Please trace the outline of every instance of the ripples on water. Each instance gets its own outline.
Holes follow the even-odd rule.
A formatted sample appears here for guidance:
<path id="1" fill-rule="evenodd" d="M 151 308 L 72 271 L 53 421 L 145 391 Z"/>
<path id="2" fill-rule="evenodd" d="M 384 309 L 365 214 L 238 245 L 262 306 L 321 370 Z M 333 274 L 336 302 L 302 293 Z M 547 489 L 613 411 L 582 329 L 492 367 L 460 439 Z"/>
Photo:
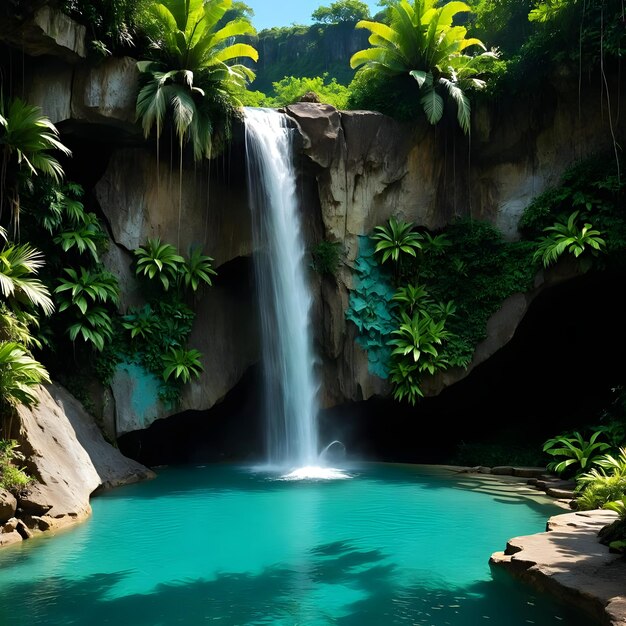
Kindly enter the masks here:
<path id="1" fill-rule="evenodd" d="M 211 624 L 234 626 L 269 624 L 283 626 L 377 626 L 398 625 L 465 626 L 590 625 L 590 621 L 577 616 L 511 580 L 506 574 L 488 569 L 488 557 L 513 536 L 542 531 L 548 516 L 560 512 L 539 496 L 519 497 L 493 481 L 486 483 L 466 476 L 454 479 L 408 466 L 367 465 L 347 471 L 352 480 L 275 480 L 265 472 L 230 466 L 161 470 L 156 480 L 111 491 L 93 500 L 94 516 L 87 522 L 53 537 L 43 537 L 0 552 L 0 624 L 8 626 L 49 626 L 69 624 L 155 626 Z"/>

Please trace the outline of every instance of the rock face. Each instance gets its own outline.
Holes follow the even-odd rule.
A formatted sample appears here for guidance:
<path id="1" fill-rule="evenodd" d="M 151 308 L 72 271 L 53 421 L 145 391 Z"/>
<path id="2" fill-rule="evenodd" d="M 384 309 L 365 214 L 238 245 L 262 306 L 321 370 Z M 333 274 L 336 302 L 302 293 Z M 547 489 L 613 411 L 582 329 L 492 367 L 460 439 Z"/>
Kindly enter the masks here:
<path id="1" fill-rule="evenodd" d="M 527 583 L 542 591 L 547 591 L 570 604 L 579 607 L 601 623 L 624 626 L 626 622 L 626 561 L 620 555 L 610 553 L 607 547 L 599 543 L 597 535 L 600 529 L 615 520 L 616 515 L 609 511 L 597 510 L 585 512 L 562 514 L 549 519 L 545 533 L 511 539 L 508 543 L 505 551 L 494 553 L 489 561 L 493 566 L 504 568 Z"/>
<path id="2" fill-rule="evenodd" d="M 36 529 L 60 527 L 85 518 L 91 513 L 89 498 L 96 489 L 113 487 L 138 481 L 155 475 L 151 471 L 135 462 L 122 456 L 117 449 L 105 442 L 93 419 L 86 413 L 78 401 L 60 386 L 50 385 L 39 389 L 39 405 L 31 409 L 21 407 L 18 414 L 19 430 L 17 437 L 21 451 L 27 459 L 25 466 L 36 482 L 28 489 L 28 494 L 18 499 L 18 512 L 27 524 Z"/>
<path id="3" fill-rule="evenodd" d="M 78 24 L 62 12 L 46 5 L 40 7 L 26 20 L 6 18 L 0 21 L 0 39 L 15 45 L 29 55 L 37 57 L 45 55 L 57 57 L 71 63 L 75 63 L 86 57 L 85 37 L 86 33 L 86 27 Z"/>
<path id="4" fill-rule="evenodd" d="M 10 493 L 4 490 L 0 489 L 0 524 L 4 524 L 6 522 L 15 515 L 17 506 L 17 502 L 14 496 Z"/>
<path id="5" fill-rule="evenodd" d="M 312 276 L 316 351 L 321 358 L 321 403 L 324 408 L 390 393 L 388 382 L 369 373 L 367 356 L 355 342 L 356 328 L 344 319 L 353 279 L 351 268 L 358 254 L 358 238 L 393 216 L 437 230 L 457 218 L 469 216 L 496 224 L 509 238 L 515 238 L 519 216 L 532 197 L 554 183 L 572 162 L 611 146 L 611 131 L 595 89 L 578 88 L 577 76 L 556 75 L 540 94 L 518 99 L 505 113 L 496 105 L 474 109 L 471 141 L 449 128 L 402 124 L 378 113 L 363 111 L 339 111 L 328 105 L 304 101 L 284 109 L 300 132 L 299 189 L 307 247 L 323 239 L 342 242 L 346 256 L 336 278 Z M 80 28 L 45 7 L 17 28 L 0 23 L 0 39 L 21 45 L 36 61 L 27 61 L 27 99 L 41 107 L 60 128 L 110 145 L 121 138 L 124 147 L 114 148 L 104 173 L 92 190 L 109 224 L 113 242 L 104 261 L 121 280 L 123 308 L 143 302 L 132 269 L 132 251 L 152 236 L 176 244 L 183 253 L 191 245 L 199 245 L 214 258 L 218 271 L 253 254 L 241 123 L 234 126 L 235 139 L 228 153 L 197 169 L 186 159 L 180 178 L 175 149 L 171 154 L 165 137 L 158 167 L 152 141 L 145 143 L 139 125 L 134 122 L 138 75 L 134 58 L 110 58 L 97 65 L 83 63 Z M 205 374 L 187 389 L 178 410 L 212 408 L 239 381 L 243 372 L 258 359 L 253 297 L 249 283 L 239 290 L 233 276 L 227 280 L 216 279 L 214 287 L 196 303 L 198 315 L 192 338 L 205 357 Z M 548 274 L 539 276 L 536 291 L 512 296 L 489 323 L 489 337 L 478 348 L 468 370 L 450 370 L 424 384 L 428 395 L 438 394 L 508 342 L 535 295 L 553 280 Z M 171 413 L 156 404 L 146 405 L 132 388 L 128 374 L 121 369 L 114 388 L 117 433 L 123 433 Z M 328 39 L 333 54 L 364 47 L 365 32 L 352 30 L 348 37 Z M 618 139 L 622 138 L 624 114 L 614 130 Z M 610 90 L 615 91 L 618 79 L 607 76 Z M 281 53 L 268 47 L 264 58 Z M 130 408 L 138 403 L 146 409 L 138 413 Z"/>

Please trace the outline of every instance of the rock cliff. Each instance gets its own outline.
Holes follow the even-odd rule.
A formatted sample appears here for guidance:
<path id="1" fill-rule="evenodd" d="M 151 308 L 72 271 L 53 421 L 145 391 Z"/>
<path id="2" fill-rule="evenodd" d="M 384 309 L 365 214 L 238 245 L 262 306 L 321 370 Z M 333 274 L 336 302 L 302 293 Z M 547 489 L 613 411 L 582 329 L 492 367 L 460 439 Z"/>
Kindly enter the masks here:
<path id="1" fill-rule="evenodd" d="M 344 319 L 352 280 L 351 268 L 358 253 L 358 238 L 394 215 L 434 230 L 461 216 L 490 221 L 513 240 L 521 211 L 535 195 L 556 182 L 571 162 L 611 147 L 611 130 L 591 78 L 578 92 L 576 76 L 558 75 L 539 93 L 523 96 L 502 111 L 497 103 L 474 110 L 471 142 L 455 130 L 403 124 L 377 113 L 365 111 L 338 111 L 331 106 L 309 102 L 292 105 L 284 110 L 297 127 L 300 138 L 298 162 L 299 187 L 307 244 L 311 246 L 323 239 L 342 242 L 346 254 L 336 278 L 310 276 L 315 296 L 314 332 L 317 351 L 321 358 L 322 406 L 327 407 L 389 393 L 387 382 L 369 373 L 366 356 L 355 342 L 355 328 Z M 123 309 L 141 301 L 131 267 L 133 249 L 155 235 L 185 250 L 189 245 L 201 245 L 214 259 L 219 273 L 214 286 L 196 302 L 197 316 L 193 333 L 194 345 L 205 354 L 205 373 L 187 388 L 179 410 L 207 410 L 219 402 L 258 358 L 254 297 L 248 271 L 238 263 L 254 254 L 248 212 L 243 124 L 235 124 L 233 142 L 226 153 L 197 168 L 185 160 L 181 176 L 167 149 L 157 165 L 153 141 L 144 141 L 133 112 L 138 78 L 134 58 L 109 58 L 97 65 L 84 62 L 84 34 L 56 23 L 64 18 L 42 13 L 23 26 L 34 36 L 18 35 L 26 41 L 48 42 L 26 46 L 26 97 L 42 108 L 68 137 L 86 137 L 91 151 L 102 151 L 103 170 L 91 191 L 109 225 L 111 245 L 104 262 L 120 277 Z M 455 382 L 509 340 L 536 293 L 560 277 L 539 275 L 533 293 L 513 296 L 490 323 L 488 339 L 479 347 L 468 371 L 451 371 L 425 384 L 430 395 Z M 117 434 L 137 429 L 173 412 L 141 397 L 151 385 L 147 379 L 138 393 L 127 371 L 121 369 L 113 387 Z M 14 42 L 18 31 L 0 30 L 4 42 Z M 609 75 L 608 84 L 613 94 L 624 87 Z M 623 123 L 612 130 L 623 135 Z"/>

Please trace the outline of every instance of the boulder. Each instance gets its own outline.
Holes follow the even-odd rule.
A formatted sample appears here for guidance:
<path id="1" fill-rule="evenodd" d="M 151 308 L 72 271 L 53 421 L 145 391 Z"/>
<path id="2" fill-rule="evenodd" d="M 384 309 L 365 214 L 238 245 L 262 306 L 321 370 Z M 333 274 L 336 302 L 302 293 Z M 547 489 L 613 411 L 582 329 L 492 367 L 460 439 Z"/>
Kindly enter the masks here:
<path id="1" fill-rule="evenodd" d="M 129 483 L 154 476 L 151 471 L 135 462 L 122 456 L 120 452 L 104 440 L 99 429 L 77 400 L 59 385 L 40 386 L 38 393 L 39 404 L 32 408 L 20 407 L 18 411 L 19 431 L 17 438 L 22 452 L 26 456 L 25 466 L 35 481 L 26 497 L 19 499 L 18 506 L 24 513 L 40 517 L 53 528 L 83 519 L 90 514 L 91 508 L 89 502 L 90 495 L 98 488 L 106 488 Z"/>
<path id="2" fill-rule="evenodd" d="M 26 19 L 18 17 L 0 20 L 0 39 L 15 46 L 25 54 L 37 57 L 45 55 L 59 58 L 71 63 L 76 63 L 86 57 L 86 47 L 85 43 L 86 27 L 77 23 L 62 11 L 57 10 L 46 4 L 38 9 Z"/>
<path id="3" fill-rule="evenodd" d="M 16 510 L 17 506 L 17 501 L 15 497 L 9 492 L 0 488 L 0 524 L 4 523 L 15 515 Z"/>
<path id="4" fill-rule="evenodd" d="M 546 532 L 533 535 L 513 538 L 507 544 L 505 551 L 494 553 L 490 560 L 490 565 L 504 569 L 540 591 L 547 591 L 560 600 L 579 607 L 599 623 L 626 626 L 626 561 L 619 555 L 611 553 L 608 548 L 599 543 L 598 531 L 615 520 L 616 514 L 610 511 L 598 510 L 557 515 L 549 519 Z"/>
<path id="5" fill-rule="evenodd" d="M 110 57 L 96 65 L 84 65 L 77 69 L 71 93 L 71 113 L 73 119 L 94 123 L 118 126 L 139 135 L 142 129 L 135 122 L 135 112 L 139 74 L 135 59 L 128 57 Z"/>

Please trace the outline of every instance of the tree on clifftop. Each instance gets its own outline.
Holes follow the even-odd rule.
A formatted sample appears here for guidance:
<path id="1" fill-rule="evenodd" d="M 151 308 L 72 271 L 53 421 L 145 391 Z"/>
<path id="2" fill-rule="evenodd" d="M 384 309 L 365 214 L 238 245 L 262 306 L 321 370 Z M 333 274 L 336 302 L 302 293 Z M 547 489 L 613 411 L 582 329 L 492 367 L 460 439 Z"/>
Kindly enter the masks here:
<path id="1" fill-rule="evenodd" d="M 369 8 L 365 3 L 358 0 L 338 0 L 329 6 L 321 6 L 312 13 L 312 20 L 316 22 L 331 24 L 336 24 L 346 22 L 355 22 L 362 20 L 369 19 L 370 15 Z"/>
<path id="2" fill-rule="evenodd" d="M 463 2 L 454 1 L 436 9 L 436 0 L 397 0 L 389 3 L 388 15 L 390 19 L 390 25 L 373 21 L 359 21 L 355 27 L 371 30 L 369 41 L 372 47 L 355 53 L 350 60 L 351 68 L 360 68 L 359 73 L 370 72 L 375 76 L 385 75 L 390 77 L 406 74 L 414 79 L 420 98 L 420 103 L 430 124 L 435 124 L 442 118 L 444 111 L 444 97 L 452 100 L 456 107 L 458 123 L 466 134 L 470 129 L 470 104 L 466 92 L 470 88 L 481 89 L 486 85 L 482 77 L 489 63 L 496 57 L 495 52 L 487 52 L 483 43 L 477 38 L 466 38 L 467 30 L 464 26 L 452 25 L 456 14 L 470 11 L 470 7 Z M 471 47 L 480 47 L 484 52 L 473 56 L 464 52 Z"/>

